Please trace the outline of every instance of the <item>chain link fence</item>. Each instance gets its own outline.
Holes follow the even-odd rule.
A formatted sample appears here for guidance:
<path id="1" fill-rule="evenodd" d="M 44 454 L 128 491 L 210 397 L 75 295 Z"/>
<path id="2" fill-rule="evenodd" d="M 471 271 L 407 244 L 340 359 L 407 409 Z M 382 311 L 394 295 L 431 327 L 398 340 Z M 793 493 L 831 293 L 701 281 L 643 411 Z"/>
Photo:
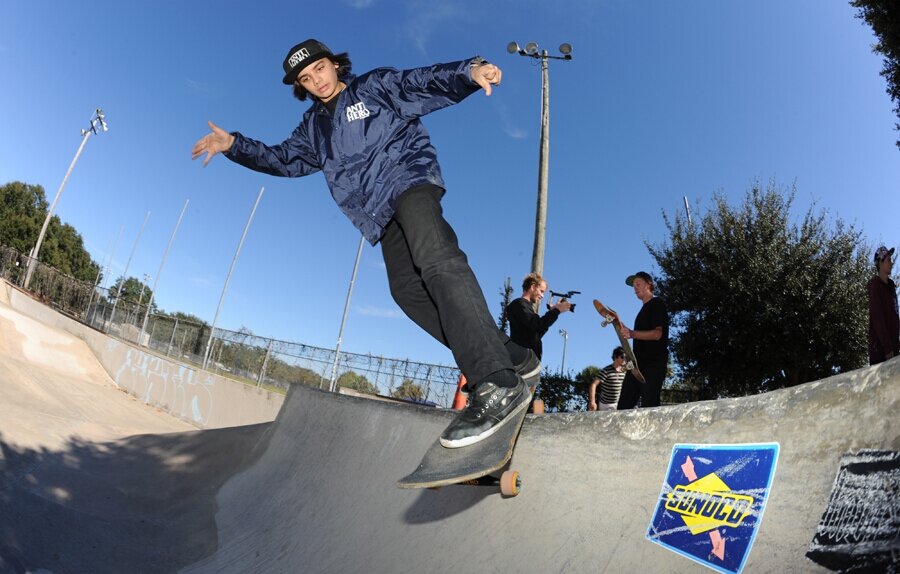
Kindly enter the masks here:
<path id="1" fill-rule="evenodd" d="M 373 394 L 392 396 L 443 407 L 451 406 L 460 374 L 457 368 L 378 356 L 340 352 L 335 363 L 336 350 L 256 336 L 248 331 L 229 331 L 175 316 L 163 315 L 149 311 L 140 296 L 136 302 L 117 297 L 115 291 L 72 278 L 38 261 L 28 289 L 35 297 L 72 318 L 103 332 L 146 348 L 173 360 L 201 367 L 208 355 L 207 370 L 240 381 L 284 393 L 291 384 L 301 384 L 326 389 L 330 388 L 333 371 L 338 386 Z M 0 276 L 20 287 L 24 281 L 29 257 L 7 247 L 0 246 Z"/>

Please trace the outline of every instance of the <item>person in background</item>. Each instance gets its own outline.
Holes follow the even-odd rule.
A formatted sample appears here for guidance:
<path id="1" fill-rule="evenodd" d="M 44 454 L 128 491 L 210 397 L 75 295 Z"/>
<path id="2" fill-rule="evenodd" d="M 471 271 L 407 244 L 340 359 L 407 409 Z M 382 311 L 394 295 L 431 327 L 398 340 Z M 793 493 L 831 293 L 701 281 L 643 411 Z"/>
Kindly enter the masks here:
<path id="1" fill-rule="evenodd" d="M 643 304 L 636 317 L 633 330 L 622 324 L 621 334 L 627 339 L 633 339 L 632 347 L 640 370 L 646 380 L 642 384 L 630 371 L 626 374 L 619 400 L 618 410 L 635 408 L 640 400 L 640 407 L 655 407 L 660 405 L 661 388 L 667 372 L 668 364 L 668 342 L 669 320 L 666 305 L 662 299 L 654 295 L 654 281 L 649 273 L 641 271 L 626 278 L 626 285 L 632 287 L 636 296 Z"/>
<path id="2" fill-rule="evenodd" d="M 592 381 L 589 387 L 589 396 L 588 411 L 611 411 L 616 410 L 626 372 L 624 368 L 626 361 L 626 355 L 623 347 L 619 346 L 612 351 L 612 363 L 604 367 Z M 600 391 L 598 402 L 596 390 L 599 386 Z"/>
<path id="3" fill-rule="evenodd" d="M 898 302 L 896 286 L 890 276 L 892 271 L 894 248 L 888 249 L 884 246 L 879 246 L 874 255 L 875 274 L 869 281 L 867 285 L 869 312 L 868 350 L 870 366 L 883 362 L 896 356 L 900 353 L 900 318 L 898 318 Z"/>
<path id="4" fill-rule="evenodd" d="M 569 311 L 573 305 L 568 301 L 563 299 L 556 303 L 549 306 L 549 310 L 542 316 L 538 315 L 537 310 L 548 288 L 547 283 L 539 273 L 531 273 L 523 279 L 523 292 L 521 297 L 514 300 L 507 306 L 506 311 L 510 327 L 510 339 L 518 345 L 532 350 L 540 361 L 542 357 L 542 337 L 555 322 L 561 313 Z"/>

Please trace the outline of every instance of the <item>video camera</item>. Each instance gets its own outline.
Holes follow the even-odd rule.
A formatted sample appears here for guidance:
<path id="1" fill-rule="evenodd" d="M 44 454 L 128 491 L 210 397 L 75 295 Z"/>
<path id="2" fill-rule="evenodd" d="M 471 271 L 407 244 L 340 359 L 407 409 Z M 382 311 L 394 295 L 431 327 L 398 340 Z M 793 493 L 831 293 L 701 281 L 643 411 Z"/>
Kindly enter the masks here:
<path id="1" fill-rule="evenodd" d="M 559 297 L 563 300 L 568 300 L 575 295 L 582 293 L 578 291 L 556 292 L 551 290 L 549 293 L 551 297 Z M 572 303 L 570 309 L 574 314 L 576 304 Z M 549 303 L 547 305 L 548 309 L 551 307 Z"/>

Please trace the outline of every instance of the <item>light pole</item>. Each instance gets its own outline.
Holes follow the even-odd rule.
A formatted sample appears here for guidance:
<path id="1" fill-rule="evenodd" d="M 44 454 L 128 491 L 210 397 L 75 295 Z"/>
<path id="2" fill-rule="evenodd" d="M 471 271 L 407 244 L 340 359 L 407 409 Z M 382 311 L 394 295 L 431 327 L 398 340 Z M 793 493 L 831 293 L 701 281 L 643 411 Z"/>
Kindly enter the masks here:
<path id="1" fill-rule="evenodd" d="M 101 109 L 97 108 L 91 118 L 89 130 L 82 129 L 81 132 L 83 139 L 69 167 L 49 209 L 35 245 L 30 255 L 25 279 L 22 287 L 27 290 L 29 287 L 41 246 L 56 205 L 60 197 L 66 183 L 85 145 L 92 134 L 98 133 L 98 126 L 104 131 L 108 131 L 108 127 L 105 121 L 105 117 Z"/>
<path id="2" fill-rule="evenodd" d="M 170 249 L 174 241 L 177 232 L 183 219 L 183 217 L 189 204 L 189 199 L 187 199 L 171 236 L 165 251 L 152 288 L 142 323 L 141 330 L 138 341 L 138 346 L 142 346 L 142 341 L 149 315 L 156 292 L 156 288 Z M 150 348 L 149 337 L 147 347 Z"/>
<path id="3" fill-rule="evenodd" d="M 134 315 L 135 319 L 140 312 L 140 308 L 142 303 L 144 292 L 147 285 L 152 277 L 148 274 L 146 272 L 143 276 L 144 280 L 141 284 L 141 289 L 137 306 L 135 309 Z M 121 287 L 124 283 L 124 279 L 120 284 L 120 289 L 116 292 L 120 294 L 121 292 Z M 125 323 L 129 322 L 127 316 Z M 117 294 L 117 298 L 119 295 Z"/>
<path id="4" fill-rule="evenodd" d="M 114 303 L 110 316 L 110 323 L 114 323 L 114 317 L 116 309 L 121 293 L 122 288 L 128 276 L 128 273 L 133 256 L 148 219 L 150 215 L 150 211 L 148 211 L 134 243 L 123 273 L 115 296 Z M 126 315 L 126 323 L 127 321 L 127 313 Z"/>
<path id="5" fill-rule="evenodd" d="M 237 260 L 256 211 L 264 192 L 264 187 L 261 188 L 246 224 L 243 233 L 236 250 L 231 266 L 227 275 L 213 321 L 206 347 L 202 364 L 202 367 L 205 371 L 208 367 L 209 356 L 214 332 L 216 328 L 218 318 L 227 290 L 229 282 L 235 268 Z"/>
<path id="6" fill-rule="evenodd" d="M 549 77 L 548 72 L 550 59 L 565 60 L 572 60 L 572 46 L 567 43 L 561 44 L 559 48 L 561 56 L 555 56 L 548 54 L 547 50 L 539 51 L 538 45 L 534 42 L 528 42 L 523 50 L 516 42 L 510 42 L 507 47 L 509 53 L 541 60 L 542 76 L 541 138 L 540 145 L 538 181 L 538 191 L 534 243 L 531 272 L 542 274 L 546 225 L 548 182 L 549 143 Z"/>
<path id="7" fill-rule="evenodd" d="M 564 343 L 562 356 L 561 369 L 561 373 L 564 377 L 564 369 L 565 363 L 566 349 L 568 337 L 568 332 L 564 329 L 559 329 L 559 333 L 563 338 Z"/>
<path id="8" fill-rule="evenodd" d="M 329 391 L 333 393 L 336 389 L 336 382 L 337 372 L 343 333 L 351 301 L 353 289 L 357 274 L 362 250 L 364 245 L 364 237 L 361 236 L 358 248 L 351 278 L 349 285 L 337 341 L 336 346 L 330 381 Z"/>

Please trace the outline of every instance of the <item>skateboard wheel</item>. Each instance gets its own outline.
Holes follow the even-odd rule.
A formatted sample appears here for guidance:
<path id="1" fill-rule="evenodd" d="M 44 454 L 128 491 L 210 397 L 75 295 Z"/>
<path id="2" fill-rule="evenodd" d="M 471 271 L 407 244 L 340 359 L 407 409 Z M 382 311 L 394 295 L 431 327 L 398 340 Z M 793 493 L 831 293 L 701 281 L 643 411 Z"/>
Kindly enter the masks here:
<path id="1" fill-rule="evenodd" d="M 535 399 L 532 404 L 532 412 L 535 414 L 544 414 L 545 410 L 545 406 L 544 401 L 540 399 Z"/>
<path id="2" fill-rule="evenodd" d="M 605 320 L 601 322 L 601 327 L 605 327 L 609 325 L 610 324 L 609 321 L 605 321 Z"/>
<path id="3" fill-rule="evenodd" d="M 517 496 L 520 490 L 521 484 L 521 480 L 518 472 L 516 471 L 509 470 L 502 473 L 500 479 L 500 488 L 503 495 L 511 497 Z"/>

